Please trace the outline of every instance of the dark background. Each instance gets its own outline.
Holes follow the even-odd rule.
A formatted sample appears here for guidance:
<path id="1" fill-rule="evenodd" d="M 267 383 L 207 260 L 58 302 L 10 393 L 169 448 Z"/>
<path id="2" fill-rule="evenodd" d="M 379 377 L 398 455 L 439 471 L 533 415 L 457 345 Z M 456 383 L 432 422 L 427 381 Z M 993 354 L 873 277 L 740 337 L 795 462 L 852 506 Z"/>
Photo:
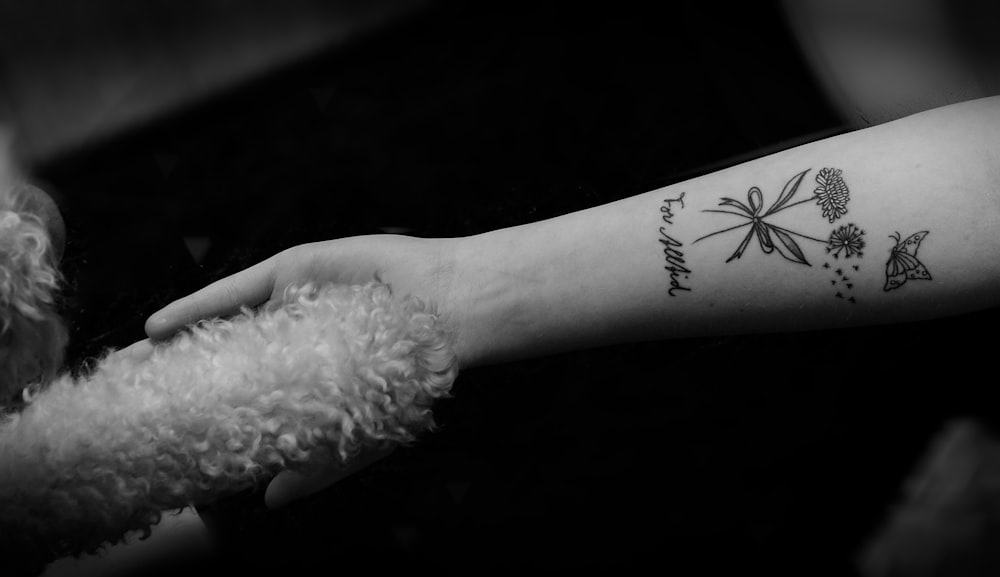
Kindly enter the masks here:
<path id="1" fill-rule="evenodd" d="M 736 8 L 677 1 L 657 11 L 627 1 L 567 9 L 551 2 L 440 3 L 357 43 L 329 52 L 126 135 L 40 166 L 37 174 L 57 195 L 68 225 L 66 313 L 72 324 L 71 366 L 78 366 L 103 350 L 140 340 L 146 316 L 176 298 L 301 242 L 385 232 L 431 237 L 458 236 L 534 221 L 623 198 L 845 129 L 817 90 L 777 9 L 767 2 Z M 993 310 L 978 315 L 902 326 L 783 335 L 702 339 L 607 348 L 463 372 L 452 398 L 436 406 L 439 431 L 325 492 L 280 512 L 266 512 L 257 493 L 200 509 L 226 551 L 204 566 L 271 573 L 320 565 L 334 571 L 494 574 L 543 570 L 677 571 L 685 575 L 742 574 L 853 575 L 852 557 L 882 519 L 933 433 L 952 415 L 995 418 L 979 385 L 992 364 Z"/>

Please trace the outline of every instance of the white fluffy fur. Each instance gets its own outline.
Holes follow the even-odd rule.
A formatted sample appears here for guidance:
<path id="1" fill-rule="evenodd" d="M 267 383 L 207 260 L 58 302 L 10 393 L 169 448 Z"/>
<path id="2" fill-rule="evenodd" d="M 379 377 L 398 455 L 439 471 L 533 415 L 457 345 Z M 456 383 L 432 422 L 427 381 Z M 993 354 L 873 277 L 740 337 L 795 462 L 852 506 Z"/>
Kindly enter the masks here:
<path id="1" fill-rule="evenodd" d="M 204 321 L 166 345 L 159 346 L 147 361 L 116 353 L 104 357 L 89 376 L 76 381 L 64 375 L 38 394 L 23 411 L 2 418 L 0 429 L 0 549 L 36 561 L 96 551 L 102 544 L 118 542 L 130 531 L 145 530 L 159 521 L 161 511 L 206 502 L 250 487 L 283 468 L 303 469 L 345 462 L 361 448 L 389 442 L 410 442 L 418 432 L 434 425 L 429 409 L 433 400 L 447 394 L 457 371 L 448 333 L 430 307 L 415 299 L 395 299 L 386 285 L 375 283 L 359 287 L 289 288 L 283 302 L 270 304 L 257 313 L 247 310 L 234 319 Z"/>
<path id="2" fill-rule="evenodd" d="M 254 486 L 285 468 L 303 471 L 342 464 L 366 446 L 409 442 L 434 424 L 429 408 L 434 399 L 447 395 L 457 372 L 448 332 L 431 307 L 415 299 L 393 297 L 389 286 L 376 282 L 361 286 L 289 287 L 281 302 L 272 302 L 256 312 L 246 309 L 234 319 L 203 321 L 143 359 L 124 353 L 108 353 L 84 377 L 57 376 L 68 335 L 54 308 L 60 278 L 54 246 L 37 195 L 8 161 L 6 136 L 0 130 L 0 574 L 36 574 L 55 558 L 94 552 L 159 522 L 161 512 L 209 502 Z"/>
<path id="3" fill-rule="evenodd" d="M 8 159 L 6 138 L 0 132 L 0 410 L 11 401 L 17 401 L 25 387 L 37 387 L 39 383 L 52 379 L 62 362 L 68 332 L 55 311 L 55 297 L 60 277 L 48 231 L 33 202 L 31 186 L 14 169 Z"/>

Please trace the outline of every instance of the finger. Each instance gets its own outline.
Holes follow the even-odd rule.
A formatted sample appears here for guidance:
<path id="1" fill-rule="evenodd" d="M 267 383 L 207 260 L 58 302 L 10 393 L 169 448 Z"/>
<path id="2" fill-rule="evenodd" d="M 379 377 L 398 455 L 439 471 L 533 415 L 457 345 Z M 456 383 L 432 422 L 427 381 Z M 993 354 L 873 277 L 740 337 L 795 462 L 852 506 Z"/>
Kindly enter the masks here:
<path id="1" fill-rule="evenodd" d="M 147 359 L 151 356 L 154 349 L 154 346 L 150 339 L 144 339 L 117 351 L 115 354 L 120 355 L 127 355 L 132 361 L 141 362 Z"/>
<path id="2" fill-rule="evenodd" d="M 198 320 L 234 314 L 243 306 L 255 306 L 264 302 L 271 296 L 274 276 L 274 256 L 240 272 L 215 282 L 192 294 L 169 304 L 152 315 L 145 324 L 145 332 L 153 340 L 167 339 L 177 331 Z"/>
<path id="3" fill-rule="evenodd" d="M 292 471 L 284 471 L 278 474 L 267 487 L 265 494 L 265 504 L 270 509 L 277 509 L 331 486 L 345 478 L 381 459 L 386 457 L 394 451 L 395 445 L 386 449 L 367 452 L 350 462 L 346 468 L 331 468 L 323 472 L 308 476 Z"/>

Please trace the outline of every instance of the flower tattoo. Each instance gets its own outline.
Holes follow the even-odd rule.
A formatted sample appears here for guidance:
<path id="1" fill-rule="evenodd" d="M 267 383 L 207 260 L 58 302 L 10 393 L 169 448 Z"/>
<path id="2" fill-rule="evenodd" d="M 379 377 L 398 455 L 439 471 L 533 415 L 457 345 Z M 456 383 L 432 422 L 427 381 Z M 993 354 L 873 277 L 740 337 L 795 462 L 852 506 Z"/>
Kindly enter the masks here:
<path id="1" fill-rule="evenodd" d="M 765 207 L 763 195 L 758 186 L 751 187 L 747 194 L 747 202 L 725 197 L 720 199 L 719 208 L 701 211 L 742 217 L 746 222 L 710 233 L 695 240 L 693 244 L 708 238 L 745 227 L 750 227 L 740 244 L 726 262 L 740 258 L 755 238 L 764 254 L 777 253 L 785 259 L 795 263 L 811 266 L 795 238 L 827 244 L 827 253 L 836 250 L 835 256 L 846 253 L 845 258 L 856 255 L 860 257 L 864 243 L 861 237 L 864 233 L 852 225 L 838 229 L 829 240 L 818 239 L 780 227 L 767 219 L 777 213 L 802 204 L 815 202 L 822 208 L 822 215 L 832 222 L 846 214 L 849 192 L 839 169 L 822 168 L 815 178 L 819 185 L 808 198 L 792 201 L 809 169 L 796 174 L 786 183 L 771 207 Z"/>
<path id="2" fill-rule="evenodd" d="M 841 169 L 822 168 L 815 179 L 819 185 L 814 191 L 814 196 L 821 207 L 823 216 L 828 218 L 830 224 L 847 213 L 847 203 L 849 199 L 849 191 L 841 175 Z"/>
<path id="3" fill-rule="evenodd" d="M 768 254 L 776 252 L 788 261 L 811 266 L 793 236 L 819 242 L 826 242 L 769 223 L 765 219 L 781 211 L 801 203 L 810 201 L 815 197 L 789 204 L 797 191 L 808 170 L 796 175 L 786 183 L 782 191 L 772 205 L 765 209 L 762 191 L 756 186 L 749 188 L 746 204 L 731 198 L 722 198 L 718 205 L 727 209 L 714 209 L 701 211 L 706 212 L 735 215 L 744 218 L 748 222 L 708 234 L 695 240 L 696 243 L 707 238 L 747 226 L 751 227 L 736 250 L 725 262 L 741 258 L 751 241 L 756 238 L 763 253 Z"/>
<path id="4" fill-rule="evenodd" d="M 842 253 L 846 259 L 854 256 L 863 257 L 862 251 L 865 246 L 864 235 L 864 231 L 858 228 L 853 224 L 843 225 L 831 232 L 829 239 L 827 242 L 826 252 L 832 254 L 834 258 L 839 258 Z"/>

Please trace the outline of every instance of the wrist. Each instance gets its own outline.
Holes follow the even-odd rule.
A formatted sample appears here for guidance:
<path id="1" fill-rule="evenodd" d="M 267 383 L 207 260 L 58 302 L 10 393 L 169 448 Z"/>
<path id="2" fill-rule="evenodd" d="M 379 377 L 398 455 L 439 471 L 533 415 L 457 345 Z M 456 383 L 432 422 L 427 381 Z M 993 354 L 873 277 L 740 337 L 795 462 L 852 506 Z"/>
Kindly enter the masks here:
<path id="1" fill-rule="evenodd" d="M 539 276 L 532 271 L 532 264 L 517 246 L 518 232 L 504 229 L 455 240 L 455 269 L 451 289 L 448 296 L 456 333 L 456 350 L 460 366 L 464 368 L 502 363 L 531 356 L 530 351 L 537 344 L 533 337 L 541 323 L 540 312 L 531 310 L 533 288 L 540 282 Z"/>

